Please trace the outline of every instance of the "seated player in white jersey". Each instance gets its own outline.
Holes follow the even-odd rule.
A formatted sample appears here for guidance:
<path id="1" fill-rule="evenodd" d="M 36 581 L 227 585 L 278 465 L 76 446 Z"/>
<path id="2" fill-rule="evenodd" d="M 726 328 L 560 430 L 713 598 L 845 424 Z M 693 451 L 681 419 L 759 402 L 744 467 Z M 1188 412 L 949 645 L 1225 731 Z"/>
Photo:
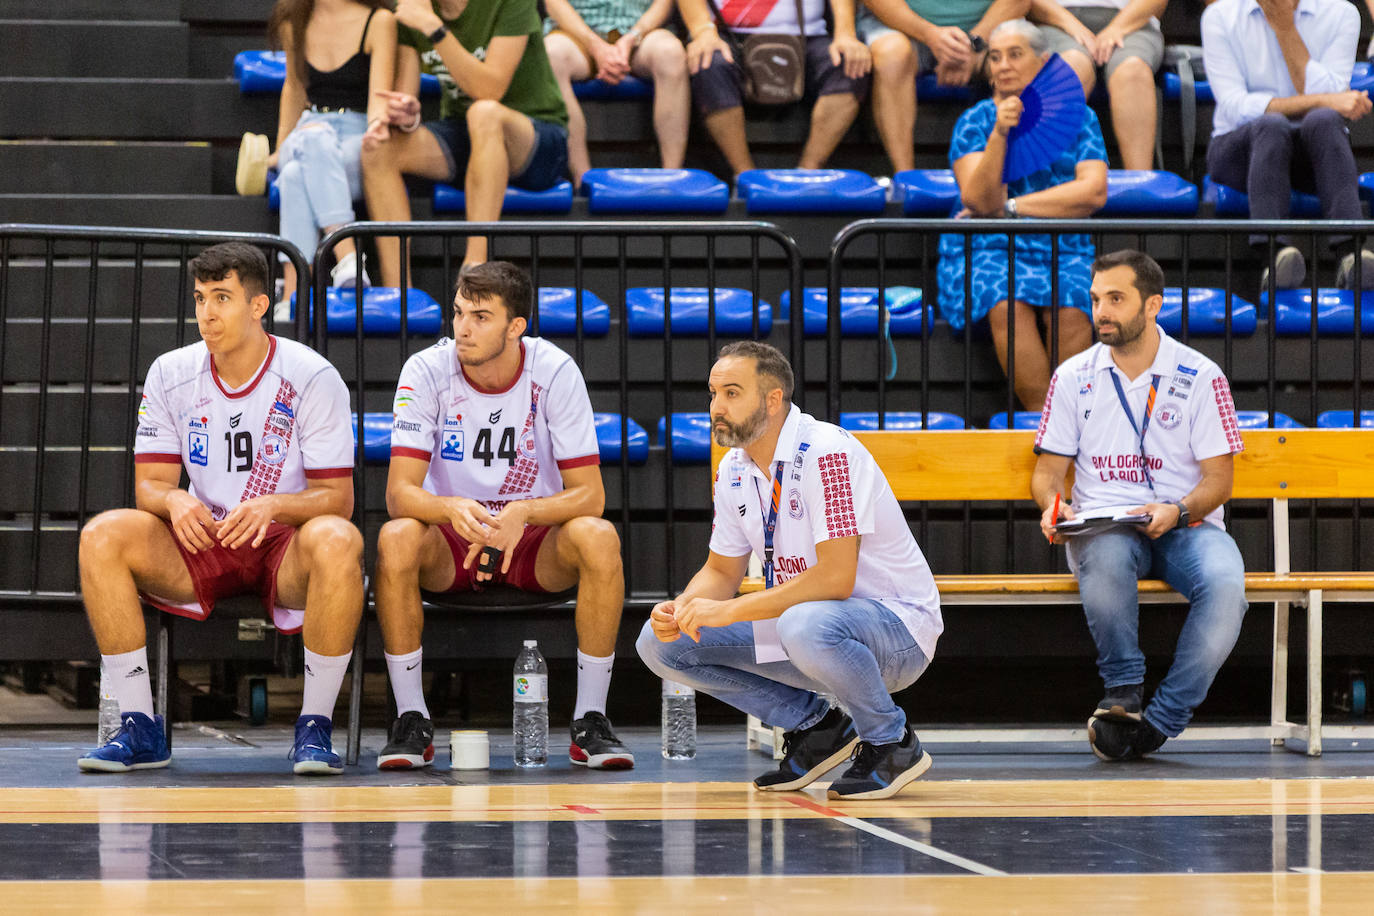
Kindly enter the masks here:
<path id="1" fill-rule="evenodd" d="M 353 509 L 353 435 L 348 392 L 339 374 L 322 356 L 302 344 L 267 334 L 260 321 L 270 306 L 266 259 L 259 249 L 241 242 L 211 246 L 189 262 L 201 341 L 161 355 L 151 366 L 144 384 L 135 447 L 135 508 L 106 511 L 90 520 L 81 532 L 79 562 L 84 605 L 121 708 L 121 729 L 111 741 L 79 758 L 81 770 L 114 772 L 166 766 L 171 760 L 161 715 L 154 717 L 141 600 L 172 613 L 203 621 L 212 611 L 217 599 L 243 593 L 258 594 L 280 632 L 304 631 L 304 698 L 291 755 L 297 774 L 339 774 L 344 768 L 331 743 L 333 708 L 348 664 L 363 604 L 362 537 L 348 519 Z M 190 489 L 179 487 L 184 468 Z"/>
<path id="2" fill-rule="evenodd" d="M 613 732 L 605 711 L 624 594 L 619 537 L 613 525 L 601 518 L 605 500 L 592 409 L 582 376 L 574 360 L 547 340 L 523 337 L 532 308 L 533 293 L 528 275 L 510 263 L 498 261 L 464 267 L 454 297 L 454 336 L 412 356 L 402 370 L 395 398 L 387 502 L 392 519 L 381 528 L 378 544 L 376 604 L 398 714 L 377 763 L 380 769 L 410 769 L 431 764 L 433 727 L 422 690 L 422 590 L 466 592 L 502 582 L 526 591 L 555 593 L 577 585 L 578 681 L 569 752 L 572 763 L 598 769 L 630 769 L 635 760 Z"/>

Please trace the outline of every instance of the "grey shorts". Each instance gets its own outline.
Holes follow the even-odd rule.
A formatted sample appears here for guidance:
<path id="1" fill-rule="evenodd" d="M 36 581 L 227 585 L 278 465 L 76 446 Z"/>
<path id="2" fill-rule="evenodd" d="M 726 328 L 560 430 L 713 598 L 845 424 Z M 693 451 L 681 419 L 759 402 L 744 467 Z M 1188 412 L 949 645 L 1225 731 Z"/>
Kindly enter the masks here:
<path id="1" fill-rule="evenodd" d="M 887 34 L 903 34 L 881 22 L 869 9 L 860 2 L 855 22 L 856 36 L 863 44 L 871 46 L 874 40 Z M 924 44 L 912 38 L 911 45 L 918 58 L 918 74 L 932 72 L 938 62 L 930 49 Z"/>
<path id="2" fill-rule="evenodd" d="M 1153 73 L 1158 71 L 1163 59 L 1164 41 L 1160 30 L 1155 26 L 1148 24 L 1126 35 L 1122 47 L 1116 48 L 1105 66 L 1101 67 L 1104 79 L 1109 81 L 1117 68 L 1128 58 L 1135 57 L 1144 60 Z M 1075 7 L 1068 10 L 1092 32 L 1097 33 L 1107 26 L 1115 17 L 1119 11 L 1111 7 Z M 1091 59 L 1091 53 L 1067 33 L 1055 26 L 1039 25 L 1047 39 L 1049 52 L 1063 53 L 1076 50 Z"/>

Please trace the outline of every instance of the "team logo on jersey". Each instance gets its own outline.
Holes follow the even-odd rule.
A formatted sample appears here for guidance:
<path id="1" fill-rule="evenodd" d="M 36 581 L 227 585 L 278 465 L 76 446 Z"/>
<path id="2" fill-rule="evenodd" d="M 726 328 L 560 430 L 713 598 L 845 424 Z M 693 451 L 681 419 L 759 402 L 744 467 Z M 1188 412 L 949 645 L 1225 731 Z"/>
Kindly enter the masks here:
<path id="1" fill-rule="evenodd" d="M 502 411 L 503 410 L 499 409 L 489 414 L 489 424 L 492 425 L 499 423 Z"/>
<path id="2" fill-rule="evenodd" d="M 188 459 L 189 463 L 201 466 L 208 466 L 209 435 L 203 432 L 191 431 L 188 435 Z"/>
<path id="3" fill-rule="evenodd" d="M 745 517 L 746 513 L 746 506 L 740 503 L 737 507 L 738 514 L 741 518 Z"/>
<path id="4" fill-rule="evenodd" d="M 1175 402 L 1168 402 L 1161 407 L 1156 414 L 1158 424 L 1162 429 L 1171 430 L 1178 427 L 1182 419 L 1183 413 L 1181 405 Z"/>
<path id="5" fill-rule="evenodd" d="M 446 430 L 443 435 L 443 445 L 441 451 L 441 459 L 460 462 L 464 460 L 464 432 L 459 428 L 458 430 Z"/>
<path id="6" fill-rule="evenodd" d="M 279 465 L 285 460 L 287 447 L 285 440 L 276 434 L 267 434 L 262 439 L 259 451 L 259 457 L 269 465 Z"/>
<path id="7" fill-rule="evenodd" d="M 799 520 L 803 517 L 804 511 L 804 506 L 800 492 L 794 488 L 789 491 L 788 498 L 788 508 L 789 516 L 795 520 Z"/>
<path id="8" fill-rule="evenodd" d="M 521 455 L 528 457 L 534 457 L 536 444 L 533 435 L 525 437 L 522 443 Z"/>
<path id="9" fill-rule="evenodd" d="M 230 416 L 229 423 L 232 429 L 237 429 L 242 417 L 242 412 Z"/>

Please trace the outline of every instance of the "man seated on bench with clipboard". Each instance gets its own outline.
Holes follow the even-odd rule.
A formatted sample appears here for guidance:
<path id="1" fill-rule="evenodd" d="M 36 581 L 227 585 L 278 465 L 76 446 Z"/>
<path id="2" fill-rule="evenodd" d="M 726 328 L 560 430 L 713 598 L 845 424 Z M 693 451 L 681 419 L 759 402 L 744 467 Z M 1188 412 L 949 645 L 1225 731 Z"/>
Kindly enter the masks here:
<path id="1" fill-rule="evenodd" d="M 1168 337 L 1155 321 L 1162 304 L 1164 276 L 1157 262 L 1139 251 L 1125 250 L 1102 256 L 1094 263 L 1090 296 L 1099 343 L 1062 363 L 1052 378 L 1035 442 L 1038 459 L 1032 478 L 1032 496 L 1043 511 L 1041 526 L 1047 538 L 1060 543 L 1075 528 L 1067 550 L 1094 642 L 1106 694 L 1087 723 L 1093 753 L 1103 760 L 1130 760 L 1150 753 L 1184 730 L 1236 642 L 1246 608 L 1242 557 L 1222 522 L 1222 506 L 1232 495 L 1233 455 L 1243 450 L 1228 381 L 1213 361 Z M 1191 603 L 1168 673 L 1142 712 L 1145 659 L 1138 645 L 1138 578 L 1161 578 Z M 1061 500 L 1070 465 L 1075 469 L 1072 504 Z"/>

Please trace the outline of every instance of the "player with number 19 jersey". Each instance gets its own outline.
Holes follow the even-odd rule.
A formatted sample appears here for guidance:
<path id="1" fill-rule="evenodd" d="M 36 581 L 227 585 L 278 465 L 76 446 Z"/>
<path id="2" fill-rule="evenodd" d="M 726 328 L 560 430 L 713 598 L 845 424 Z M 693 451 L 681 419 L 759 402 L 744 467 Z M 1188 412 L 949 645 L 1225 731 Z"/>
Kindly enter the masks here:
<path id="1" fill-rule="evenodd" d="M 440 496 L 456 496 L 474 499 L 496 512 L 507 502 L 553 495 L 563 491 L 562 470 L 600 463 L 591 405 L 583 378 L 572 358 L 548 341 L 538 338 L 521 338 L 521 365 L 511 386 L 501 391 L 488 391 L 473 383 L 460 366 L 453 339 L 447 338 L 410 357 L 403 368 L 395 395 L 391 455 L 429 461 L 423 489 Z"/>
<path id="2" fill-rule="evenodd" d="M 307 488 L 307 479 L 350 476 L 353 468 L 354 443 L 348 391 L 336 369 L 321 355 L 297 342 L 269 335 L 269 350 L 263 364 L 250 381 L 237 390 L 226 387 L 204 342 L 198 342 L 159 356 L 148 371 L 139 412 L 134 461 L 181 463 L 189 476 L 191 494 L 207 506 L 215 520 L 221 520 L 242 501 L 267 494 L 301 492 Z"/>

